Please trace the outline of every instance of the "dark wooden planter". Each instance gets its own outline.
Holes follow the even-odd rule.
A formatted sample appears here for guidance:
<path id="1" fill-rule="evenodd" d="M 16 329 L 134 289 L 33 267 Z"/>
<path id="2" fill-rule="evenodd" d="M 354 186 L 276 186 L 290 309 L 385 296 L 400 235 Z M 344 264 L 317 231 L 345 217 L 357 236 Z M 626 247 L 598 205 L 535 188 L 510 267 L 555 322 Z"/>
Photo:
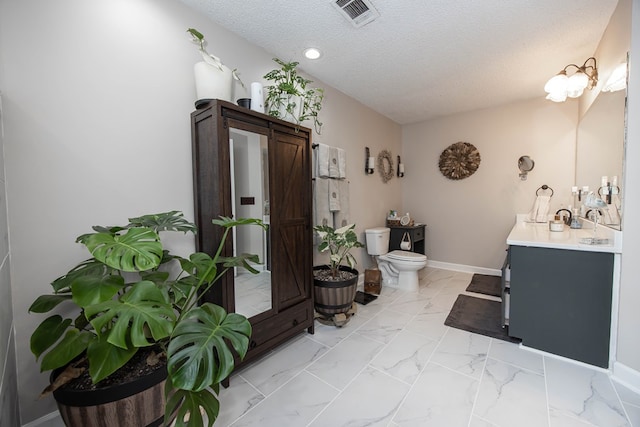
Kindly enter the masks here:
<path id="1" fill-rule="evenodd" d="M 351 307 L 356 294 L 359 274 L 357 270 L 344 266 L 340 266 L 340 270 L 348 271 L 354 274 L 354 277 L 346 280 L 329 281 L 316 279 L 314 278 L 314 295 L 315 299 L 314 306 L 316 311 L 322 315 L 330 317 L 340 313 L 346 313 Z M 330 266 L 323 265 L 321 266 L 315 266 L 313 270 L 327 270 Z"/>
<path id="2" fill-rule="evenodd" d="M 164 398 L 164 386 L 167 375 L 166 368 L 161 368 L 147 375 L 125 384 L 111 386 L 96 390 L 77 390 L 59 389 L 53 392 L 59 411 L 64 422 L 67 427 L 149 427 L 162 425 L 164 418 L 165 403 Z M 58 372 L 54 371 L 51 378 L 55 378 Z"/>

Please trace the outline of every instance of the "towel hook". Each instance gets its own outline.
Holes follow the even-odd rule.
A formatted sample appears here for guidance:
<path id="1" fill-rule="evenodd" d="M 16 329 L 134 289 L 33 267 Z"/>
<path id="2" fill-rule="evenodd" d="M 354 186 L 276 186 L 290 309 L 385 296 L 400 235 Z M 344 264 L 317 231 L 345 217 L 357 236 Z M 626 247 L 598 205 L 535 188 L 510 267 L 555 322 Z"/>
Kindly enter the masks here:
<path id="1" fill-rule="evenodd" d="M 543 185 L 536 190 L 536 196 L 538 196 L 540 190 L 550 190 L 551 192 L 550 198 L 551 197 L 552 197 L 554 193 L 554 191 L 552 188 L 545 184 L 546 185 Z"/>

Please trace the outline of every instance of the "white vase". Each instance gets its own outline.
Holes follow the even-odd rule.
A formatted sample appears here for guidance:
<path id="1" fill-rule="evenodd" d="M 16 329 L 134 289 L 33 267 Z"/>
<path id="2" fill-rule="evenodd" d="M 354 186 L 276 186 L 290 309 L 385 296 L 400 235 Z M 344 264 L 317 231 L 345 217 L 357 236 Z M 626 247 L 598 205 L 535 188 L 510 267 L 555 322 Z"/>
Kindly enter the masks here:
<path id="1" fill-rule="evenodd" d="M 301 124 L 299 119 L 302 114 L 303 103 L 303 99 L 301 96 L 287 95 L 282 95 L 280 99 L 281 99 L 280 107 L 278 109 L 279 114 L 279 118 L 292 123 Z M 293 113 L 288 112 L 286 106 L 291 103 L 295 103 L 295 108 L 293 109 Z"/>
<path id="2" fill-rule="evenodd" d="M 194 64 L 194 72 L 196 88 L 196 93 L 197 99 L 195 104 L 197 108 L 209 101 L 213 99 L 219 99 L 232 102 L 231 97 L 232 93 L 233 77 L 232 71 L 227 67 L 223 65 L 219 68 L 202 61 Z"/>

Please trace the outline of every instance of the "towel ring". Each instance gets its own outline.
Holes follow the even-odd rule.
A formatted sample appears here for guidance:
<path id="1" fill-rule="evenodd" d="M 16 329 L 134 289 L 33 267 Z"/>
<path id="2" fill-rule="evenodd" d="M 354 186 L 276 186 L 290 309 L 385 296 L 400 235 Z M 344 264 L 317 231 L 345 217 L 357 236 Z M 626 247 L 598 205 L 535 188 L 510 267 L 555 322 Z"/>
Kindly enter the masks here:
<path id="1" fill-rule="evenodd" d="M 536 196 L 539 196 L 539 193 L 537 193 L 541 190 L 550 190 L 551 192 L 550 198 L 551 197 L 552 197 L 554 193 L 554 191 L 552 188 L 545 184 L 546 185 L 543 185 L 536 190 Z"/>

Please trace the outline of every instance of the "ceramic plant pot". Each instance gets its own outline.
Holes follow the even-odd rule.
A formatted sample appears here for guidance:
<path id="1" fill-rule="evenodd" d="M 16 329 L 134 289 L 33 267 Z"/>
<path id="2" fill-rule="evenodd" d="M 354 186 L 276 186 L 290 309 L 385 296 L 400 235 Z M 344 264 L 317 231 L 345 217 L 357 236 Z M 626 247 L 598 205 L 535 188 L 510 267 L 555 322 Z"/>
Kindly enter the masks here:
<path id="1" fill-rule="evenodd" d="M 233 73 L 229 68 L 223 65 L 219 68 L 206 62 L 202 61 L 194 64 L 194 70 L 196 89 L 196 93 L 197 99 L 195 103 L 196 108 L 199 108 L 213 99 L 219 99 L 231 102 L 233 81 Z"/>

